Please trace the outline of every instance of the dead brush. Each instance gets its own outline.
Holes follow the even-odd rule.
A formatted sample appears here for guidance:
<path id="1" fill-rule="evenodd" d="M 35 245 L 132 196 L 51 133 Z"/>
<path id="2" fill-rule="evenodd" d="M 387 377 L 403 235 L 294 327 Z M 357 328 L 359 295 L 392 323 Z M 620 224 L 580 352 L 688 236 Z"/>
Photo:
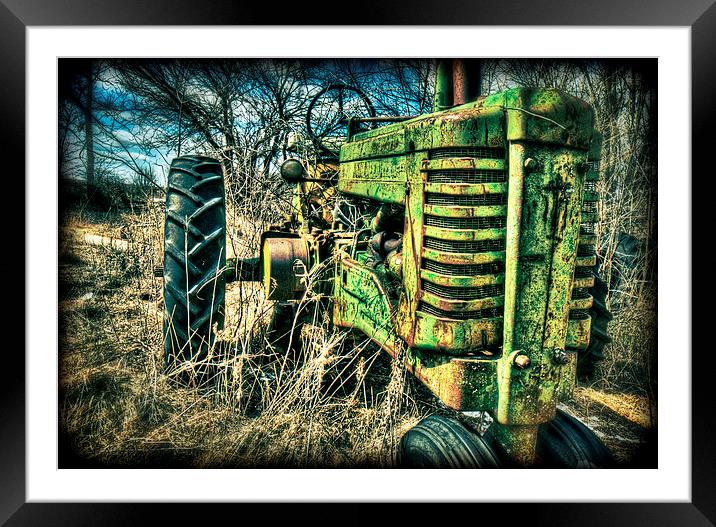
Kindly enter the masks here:
<path id="1" fill-rule="evenodd" d="M 637 394 L 648 399 L 649 409 L 656 406 L 656 357 L 657 327 L 656 238 L 656 166 L 648 145 L 649 116 L 639 113 L 640 117 L 616 122 L 608 111 L 600 116 L 600 129 L 605 132 L 598 190 L 602 198 L 597 226 L 598 252 L 600 256 L 600 274 L 608 284 L 607 304 L 614 317 L 607 328 L 613 342 L 605 348 L 605 359 L 599 367 L 593 385 L 617 393 Z"/>
<path id="2" fill-rule="evenodd" d="M 286 349 L 276 348 L 276 341 L 267 337 L 267 315 L 270 306 L 263 300 L 264 308 L 257 311 L 255 307 L 261 300 L 250 284 L 233 284 L 235 288 L 247 289 L 255 295 L 252 302 L 242 302 L 230 317 L 231 325 L 223 331 L 202 360 L 184 363 L 185 369 L 212 373 L 193 385 L 194 395 L 213 401 L 214 406 L 231 413 L 243 425 L 231 429 L 231 440 L 221 439 L 221 445 L 212 446 L 202 460 L 203 464 L 227 466 L 388 466 L 392 463 L 397 434 L 385 429 L 403 421 L 409 413 L 414 421 L 418 412 L 403 401 L 405 374 L 401 367 L 394 368 L 386 385 L 378 387 L 371 375 L 371 369 L 380 351 L 367 341 L 355 342 L 347 332 L 331 327 L 325 299 L 312 291 L 321 280 L 321 268 L 305 276 L 307 292 L 299 303 L 289 326 L 290 338 Z"/>
<path id="3" fill-rule="evenodd" d="M 182 385 L 170 382 L 164 367 L 163 352 L 161 281 L 154 278 L 154 270 L 162 261 L 164 211 L 161 204 L 150 203 L 140 211 L 119 216 L 109 236 L 125 238 L 129 243 L 126 252 L 68 242 L 67 254 L 82 262 L 83 278 L 76 284 L 77 296 L 92 293 L 92 297 L 62 311 L 68 329 L 61 356 L 61 419 L 64 431 L 78 446 L 79 455 L 118 466 L 295 466 L 392 466 L 397 438 L 426 412 L 405 389 L 405 370 L 392 364 L 375 345 L 350 333 L 330 326 L 329 305 L 319 293 L 323 278 L 319 270 L 305 276 L 308 291 L 295 310 L 288 351 L 268 329 L 273 306 L 257 282 L 238 282 L 227 285 L 225 327 L 216 334 L 203 359 L 187 361 L 180 366 L 192 375 L 199 370 L 209 373 Z M 231 257 L 255 255 L 261 231 L 277 219 L 277 208 L 266 207 L 267 195 L 259 189 L 242 201 L 229 196 L 227 243 Z M 112 371 L 123 389 L 82 380 L 98 371 Z"/>

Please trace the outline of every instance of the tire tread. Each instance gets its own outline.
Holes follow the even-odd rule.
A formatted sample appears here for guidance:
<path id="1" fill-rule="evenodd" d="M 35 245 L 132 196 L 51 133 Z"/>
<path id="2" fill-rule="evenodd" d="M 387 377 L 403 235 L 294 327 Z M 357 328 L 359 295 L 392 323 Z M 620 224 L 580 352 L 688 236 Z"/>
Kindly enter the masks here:
<path id="1" fill-rule="evenodd" d="M 180 362 L 204 360 L 213 341 L 213 325 L 223 329 L 224 315 L 225 281 L 222 271 L 226 262 L 225 247 L 226 221 L 223 172 L 220 162 L 203 156 L 182 156 L 173 160 L 167 181 L 164 248 L 164 304 L 165 368 L 170 371 Z M 201 294 L 211 288 L 210 294 Z"/>

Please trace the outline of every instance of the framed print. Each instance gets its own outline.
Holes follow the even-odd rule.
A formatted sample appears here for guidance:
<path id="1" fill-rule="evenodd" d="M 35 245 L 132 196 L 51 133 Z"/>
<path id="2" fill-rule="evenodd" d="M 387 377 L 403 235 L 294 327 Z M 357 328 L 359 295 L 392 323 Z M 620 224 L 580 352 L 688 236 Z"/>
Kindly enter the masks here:
<path id="1" fill-rule="evenodd" d="M 501 15 L 462 5 L 460 20 L 427 2 L 423 12 L 379 9 L 381 27 L 246 27 L 264 19 L 259 6 L 144 10 L 140 28 L 130 10 L 79 5 L 54 13 L 52 5 L 5 3 L 5 98 L 9 151 L 22 152 L 19 137 L 26 131 L 25 156 L 12 155 L 26 174 L 26 354 L 7 381 L 3 512 L 10 525 L 87 518 L 126 521 L 141 512 L 113 502 L 349 502 L 358 517 L 371 502 L 474 502 L 470 509 L 514 501 L 516 515 L 552 524 L 675 523 L 710 524 L 714 520 L 713 420 L 704 388 L 710 360 L 691 336 L 692 325 L 710 314 L 691 305 L 705 259 L 690 256 L 711 222 L 690 213 L 710 210 L 691 201 L 693 162 L 708 153 L 712 36 L 716 9 L 706 3 L 647 10 L 635 5 L 605 6 L 597 12 L 565 6 L 550 19 L 507 2 Z M 396 24 L 478 23 L 450 28 Z M 607 359 L 589 366 L 584 357 Z"/>

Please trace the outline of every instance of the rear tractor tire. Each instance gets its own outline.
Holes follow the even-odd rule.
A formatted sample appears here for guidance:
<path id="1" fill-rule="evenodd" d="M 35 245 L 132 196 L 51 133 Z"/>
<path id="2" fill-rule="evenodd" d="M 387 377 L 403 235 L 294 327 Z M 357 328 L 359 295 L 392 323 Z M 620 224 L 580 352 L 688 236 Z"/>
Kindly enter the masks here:
<path id="1" fill-rule="evenodd" d="M 398 466 L 402 468 L 500 468 L 501 464 L 489 441 L 464 427 L 458 420 L 437 415 L 433 415 L 424 419 L 405 434 L 401 440 L 398 455 Z"/>
<path id="2" fill-rule="evenodd" d="M 599 439 L 596 434 L 580 421 L 563 411 L 558 409 L 554 419 L 540 426 L 536 449 L 540 466 L 544 468 L 612 468 L 615 464 L 614 459 L 609 451 Z"/>
<path id="3" fill-rule="evenodd" d="M 223 328 L 225 295 L 225 254 L 226 220 L 223 170 L 218 160 L 200 156 L 181 156 L 172 161 L 167 183 L 164 246 L 164 327 L 165 349 L 164 359 L 166 372 L 187 382 L 193 374 L 205 373 L 206 367 L 203 363 L 214 343 L 213 327 Z"/>
<path id="4" fill-rule="evenodd" d="M 597 365 L 604 360 L 604 349 L 612 340 L 607 331 L 608 322 L 612 320 L 613 316 L 606 306 L 606 298 L 608 291 L 608 284 L 598 276 L 595 275 L 595 284 L 590 290 L 593 300 L 593 305 L 589 312 L 592 319 L 591 326 L 589 346 L 578 354 L 577 371 L 578 378 L 582 380 L 590 380 L 594 378 Z"/>

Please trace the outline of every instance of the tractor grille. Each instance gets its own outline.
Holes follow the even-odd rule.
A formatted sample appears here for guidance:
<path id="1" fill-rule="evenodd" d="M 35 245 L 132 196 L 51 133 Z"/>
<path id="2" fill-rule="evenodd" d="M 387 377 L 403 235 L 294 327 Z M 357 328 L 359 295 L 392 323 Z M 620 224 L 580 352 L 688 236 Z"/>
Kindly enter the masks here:
<path id="1" fill-rule="evenodd" d="M 501 262 L 486 264 L 452 264 L 437 262 L 427 259 L 423 261 L 423 269 L 444 275 L 451 276 L 477 276 L 504 273 L 504 264 Z"/>
<path id="2" fill-rule="evenodd" d="M 505 159 L 505 148 L 474 147 L 444 147 L 446 148 L 441 148 L 430 150 L 429 155 L 430 159 L 461 158 L 496 159 Z"/>
<path id="3" fill-rule="evenodd" d="M 479 237 L 485 237 L 484 229 L 500 230 L 506 227 L 505 215 L 495 216 L 493 211 L 480 211 L 480 207 L 502 206 L 507 203 L 507 193 L 460 194 L 461 187 L 455 187 L 452 194 L 426 192 L 424 198 L 426 204 L 446 207 L 444 215 L 430 214 L 424 216 L 423 220 L 425 227 L 436 227 L 445 230 L 445 235 L 436 236 L 434 230 L 423 238 L 423 251 L 431 251 L 423 254 L 421 266 L 423 270 L 444 276 L 469 277 L 496 275 L 492 283 L 480 286 L 469 286 L 445 285 L 445 280 L 435 283 L 429 280 L 439 281 L 432 275 L 424 275 L 421 284 L 421 291 L 431 294 L 418 303 L 418 311 L 424 314 L 455 320 L 468 320 L 491 319 L 484 322 L 492 335 L 490 344 L 500 344 L 503 307 L 492 307 L 464 312 L 465 304 L 435 301 L 473 301 L 495 298 L 495 304 L 501 304 L 505 286 L 501 282 L 504 275 L 504 254 L 506 239 L 498 232 L 492 233 L 489 240 L 457 240 L 450 231 L 459 230 L 463 238 L 466 231 L 483 231 Z M 478 170 L 447 169 L 427 171 L 428 183 L 468 184 L 507 183 L 507 174 L 504 169 L 496 170 L 482 169 Z M 456 148 L 433 149 L 429 153 L 431 159 L 463 158 L 490 159 L 505 159 L 505 148 Z M 480 253 L 492 253 L 489 257 L 481 258 Z M 481 260 L 493 260 L 488 263 L 476 263 Z M 440 209 L 432 209 L 437 213 Z"/>
<path id="4" fill-rule="evenodd" d="M 432 193 L 426 193 L 425 199 L 425 203 L 429 205 L 452 206 L 487 206 L 504 205 L 507 201 L 507 194 L 492 194 L 470 195 L 447 195 Z"/>
<path id="5" fill-rule="evenodd" d="M 490 217 L 465 217 L 467 218 L 450 217 L 426 216 L 424 225 L 446 229 L 467 229 L 471 230 L 488 229 L 501 229 L 506 227 L 506 219 L 504 216 Z"/>
<path id="6" fill-rule="evenodd" d="M 424 248 L 432 249 L 444 252 L 457 253 L 476 253 L 501 251 L 505 250 L 505 239 L 495 240 L 465 241 L 443 240 L 429 237 L 425 237 Z"/>
<path id="7" fill-rule="evenodd" d="M 597 211 L 597 202 L 595 201 L 585 201 L 584 203 L 583 201 L 582 212 L 585 213 L 596 213 Z"/>
<path id="8" fill-rule="evenodd" d="M 431 183 L 466 184 L 503 183 L 507 181 L 507 177 L 505 171 L 496 171 L 471 169 L 469 170 L 432 170 L 428 172 L 427 181 Z"/>
<path id="9" fill-rule="evenodd" d="M 472 311 L 446 311 L 430 305 L 424 302 L 420 302 L 418 306 L 418 311 L 438 317 L 459 320 L 485 319 L 492 318 L 502 318 L 503 314 L 503 308 L 489 308 Z"/>
<path id="10" fill-rule="evenodd" d="M 593 235 L 594 235 L 596 231 L 595 229 L 595 225 L 592 223 L 582 223 L 580 227 L 580 234 Z"/>
<path id="11" fill-rule="evenodd" d="M 459 300 L 472 300 L 500 296 L 504 294 L 504 286 L 501 284 L 476 287 L 466 287 L 460 288 L 444 286 L 435 284 L 423 280 L 423 290 L 444 298 Z"/>

